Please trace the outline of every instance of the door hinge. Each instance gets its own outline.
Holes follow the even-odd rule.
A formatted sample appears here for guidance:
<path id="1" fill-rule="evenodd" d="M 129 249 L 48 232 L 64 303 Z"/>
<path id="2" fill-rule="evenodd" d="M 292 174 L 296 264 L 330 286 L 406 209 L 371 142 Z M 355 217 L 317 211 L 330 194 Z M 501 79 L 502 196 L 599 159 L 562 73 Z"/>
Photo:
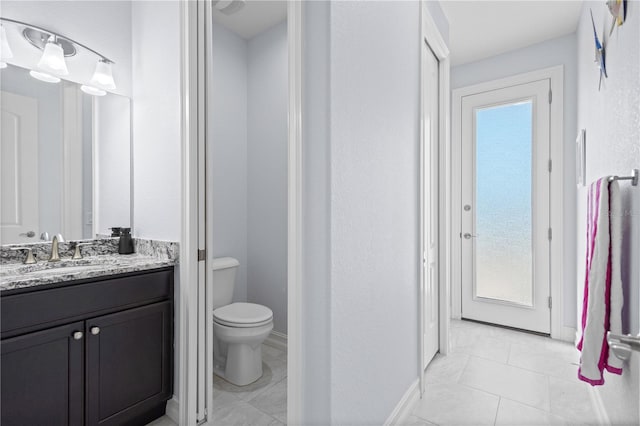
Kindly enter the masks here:
<path id="1" fill-rule="evenodd" d="M 548 238 L 551 242 L 552 238 L 552 228 L 548 228 Z"/>
<path id="2" fill-rule="evenodd" d="M 552 298 L 550 295 L 548 298 L 548 304 L 550 310 L 552 307 Z"/>
<path id="3" fill-rule="evenodd" d="M 198 261 L 205 261 L 206 259 L 206 249 L 198 249 L 197 253 Z"/>
<path id="4" fill-rule="evenodd" d="M 552 102 L 552 91 L 550 88 L 548 94 L 549 104 L 553 103 Z"/>
<path id="5" fill-rule="evenodd" d="M 552 161 L 553 160 L 549 159 L 548 164 L 548 171 L 551 172 L 552 172 Z"/>

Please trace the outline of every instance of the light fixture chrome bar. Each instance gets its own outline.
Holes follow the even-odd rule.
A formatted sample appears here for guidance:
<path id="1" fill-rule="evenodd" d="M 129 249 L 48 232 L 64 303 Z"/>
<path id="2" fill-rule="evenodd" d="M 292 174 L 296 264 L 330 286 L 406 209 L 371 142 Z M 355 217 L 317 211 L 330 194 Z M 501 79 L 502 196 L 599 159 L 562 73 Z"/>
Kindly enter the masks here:
<path id="1" fill-rule="evenodd" d="M 46 44 L 47 39 L 41 44 L 37 41 L 33 41 L 41 38 L 33 39 L 27 36 L 27 33 L 31 34 L 33 33 L 25 30 L 30 29 L 37 32 L 45 34 L 49 36 L 54 36 L 61 45 L 65 52 L 65 56 L 71 56 L 75 54 L 75 45 L 79 46 L 91 52 L 101 58 L 108 63 L 114 64 L 114 62 L 102 54 L 75 40 L 57 33 L 53 31 L 37 26 L 20 21 L 8 18 L 0 17 L 0 21 L 8 22 L 20 25 L 25 27 L 23 34 L 30 43 L 41 50 L 44 48 L 44 44 Z M 65 46 L 65 41 L 67 45 L 70 44 L 74 51 L 74 53 L 67 54 L 67 49 Z"/>

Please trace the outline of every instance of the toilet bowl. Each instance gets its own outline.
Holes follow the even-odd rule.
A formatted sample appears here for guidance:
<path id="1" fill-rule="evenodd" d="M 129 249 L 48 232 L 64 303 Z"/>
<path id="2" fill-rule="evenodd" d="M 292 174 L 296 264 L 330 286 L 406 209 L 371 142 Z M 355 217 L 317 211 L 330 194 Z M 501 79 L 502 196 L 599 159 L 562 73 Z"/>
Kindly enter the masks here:
<path id="1" fill-rule="evenodd" d="M 254 382 L 262 376 L 262 358 L 261 345 L 269 335 L 273 328 L 273 315 L 271 310 L 261 305 L 246 303 L 234 303 L 214 310 L 214 372 L 228 381 L 239 386 L 243 386 Z"/>
<path id="2" fill-rule="evenodd" d="M 213 317 L 214 373 L 231 383 L 240 386 L 247 385 L 256 381 L 262 376 L 262 358 L 261 345 L 273 329 L 273 315 L 272 310 L 262 305 L 251 303 L 231 303 L 235 278 L 235 272 L 240 263 L 234 258 L 221 258 L 213 260 L 213 290 L 214 306 Z"/>

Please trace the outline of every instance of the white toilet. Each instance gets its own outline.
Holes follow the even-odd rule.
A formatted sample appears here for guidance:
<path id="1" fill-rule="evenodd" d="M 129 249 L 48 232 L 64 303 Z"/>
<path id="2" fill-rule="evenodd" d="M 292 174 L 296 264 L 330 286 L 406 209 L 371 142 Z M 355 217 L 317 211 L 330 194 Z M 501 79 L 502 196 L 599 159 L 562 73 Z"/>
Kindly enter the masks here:
<path id="1" fill-rule="evenodd" d="M 213 259 L 213 288 L 214 370 L 215 374 L 236 385 L 243 386 L 254 382 L 262 376 L 262 361 L 261 346 L 273 328 L 273 314 L 271 309 L 261 305 L 250 303 L 232 303 L 236 272 L 239 265 L 238 260 L 229 257 Z"/>

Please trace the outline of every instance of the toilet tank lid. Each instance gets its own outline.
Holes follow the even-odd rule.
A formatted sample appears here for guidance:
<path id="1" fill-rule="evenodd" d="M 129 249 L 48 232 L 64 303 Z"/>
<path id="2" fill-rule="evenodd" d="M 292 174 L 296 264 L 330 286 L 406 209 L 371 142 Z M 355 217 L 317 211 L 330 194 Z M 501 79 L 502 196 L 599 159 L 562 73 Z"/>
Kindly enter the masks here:
<path id="1" fill-rule="evenodd" d="M 237 267 L 239 266 L 239 262 L 237 259 L 230 257 L 224 257 L 222 258 L 214 258 L 212 262 L 212 269 L 215 270 L 230 268 Z"/>

